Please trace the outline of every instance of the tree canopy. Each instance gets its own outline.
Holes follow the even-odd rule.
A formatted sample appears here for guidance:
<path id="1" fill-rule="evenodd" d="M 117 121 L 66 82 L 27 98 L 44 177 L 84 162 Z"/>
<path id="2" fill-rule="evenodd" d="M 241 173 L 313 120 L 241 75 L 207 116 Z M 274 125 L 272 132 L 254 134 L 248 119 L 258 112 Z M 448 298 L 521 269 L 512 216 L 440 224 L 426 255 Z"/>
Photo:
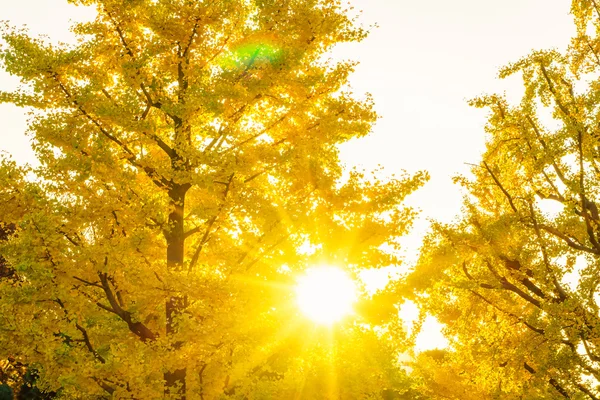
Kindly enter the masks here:
<path id="1" fill-rule="evenodd" d="M 37 386 L 65 398 L 257 398 L 279 398 L 319 392 L 323 370 L 334 357 L 357 358 L 352 349 L 368 348 L 373 358 L 340 370 L 338 379 L 346 383 L 342 398 L 354 398 L 347 387 L 369 399 L 402 392 L 405 375 L 395 367 L 394 349 L 372 327 L 385 322 L 379 308 L 363 296 L 366 308 L 361 324 L 348 324 L 338 333 L 346 338 L 342 348 L 323 339 L 304 340 L 306 331 L 293 303 L 294 276 L 317 263 L 334 263 L 355 274 L 361 269 L 395 265 L 397 238 L 408 230 L 414 212 L 399 203 L 425 181 L 426 173 L 382 181 L 355 171 L 344 177 L 336 145 L 367 134 L 376 118 L 371 99 L 357 100 L 346 85 L 353 63 L 328 61 L 326 54 L 336 43 L 360 40 L 366 36 L 339 1 L 250 0 L 189 1 L 167 0 L 70 0 L 97 9 L 96 20 L 71 27 L 79 39 L 78 45 L 52 45 L 20 28 L 3 26 L 2 68 L 21 79 L 19 90 L 0 93 L 0 100 L 28 108 L 31 116 L 28 131 L 41 166 L 32 169 L 5 158 L 0 167 L 0 222 L 14 227 L 0 247 L 8 271 L 0 280 L 0 358 L 12 357 L 38 371 Z M 378 373 L 365 373 L 378 364 Z"/>
<path id="2" fill-rule="evenodd" d="M 511 104 L 503 95 L 486 95 L 471 101 L 471 105 L 489 110 L 487 147 L 481 162 L 472 168 L 473 178 L 459 177 L 455 180 L 465 188 L 464 216 L 453 224 L 437 224 L 425 242 L 418 265 L 402 286 L 402 291 L 445 324 L 451 348 L 436 354 L 424 355 L 416 367 L 425 380 L 454 399 L 475 398 L 532 399 L 545 398 L 600 399 L 600 330 L 598 284 L 600 262 L 599 169 L 600 146 L 599 137 L 600 115 L 598 106 L 600 59 L 600 9 L 595 1 L 576 1 L 571 6 L 578 32 L 565 53 L 554 50 L 536 51 L 500 70 L 500 79 L 517 74 L 523 78 L 523 95 L 519 104 Z M 435 373 L 432 368 L 445 371 Z"/>

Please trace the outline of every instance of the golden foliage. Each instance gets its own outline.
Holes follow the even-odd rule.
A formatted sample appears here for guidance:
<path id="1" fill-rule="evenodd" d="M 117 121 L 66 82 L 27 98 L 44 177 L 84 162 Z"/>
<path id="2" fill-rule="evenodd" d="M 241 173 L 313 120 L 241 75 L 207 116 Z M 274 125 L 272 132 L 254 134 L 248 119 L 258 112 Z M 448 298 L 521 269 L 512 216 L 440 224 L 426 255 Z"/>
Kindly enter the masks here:
<path id="1" fill-rule="evenodd" d="M 381 246 L 391 244 L 408 228 L 414 212 L 398 205 L 427 178 L 424 173 L 383 182 L 369 180 L 356 171 L 343 182 L 337 144 L 368 134 L 375 117 L 371 101 L 357 102 L 345 86 L 354 65 L 323 60 L 326 53 L 335 43 L 360 40 L 366 35 L 347 15 L 340 1 L 306 0 L 207 1 L 143 0 L 72 0 L 75 4 L 94 5 L 98 12 L 96 20 L 72 27 L 80 39 L 78 46 L 51 45 L 8 26 L 1 31 L 6 44 L 0 56 L 4 68 L 24 83 L 16 92 L 0 93 L 0 100 L 32 109 L 29 130 L 41 167 L 23 169 L 6 159 L 0 168 L 0 221 L 16 224 L 16 230 L 0 250 L 19 279 L 0 282 L 0 358 L 9 354 L 39 369 L 39 386 L 71 399 L 110 395 L 114 398 L 241 398 L 241 393 L 254 398 L 270 398 L 267 393 L 288 393 L 338 355 L 321 349 L 322 342 L 301 344 L 291 286 L 297 273 L 316 262 L 331 262 L 353 271 L 390 265 L 398 261 Z M 398 372 L 393 372 L 393 354 L 372 334 L 349 326 L 340 360 L 357 364 L 340 370 L 339 379 L 360 387 L 342 396 L 351 399 L 358 392 L 377 399 L 383 390 L 400 390 Z M 366 376 L 353 350 L 365 346 L 373 350 L 384 372 Z M 321 245 L 313 255 L 298 250 L 305 241 Z"/>
<path id="2" fill-rule="evenodd" d="M 414 367 L 429 383 L 429 391 L 442 386 L 443 398 L 464 399 L 466 391 L 481 398 L 524 399 L 553 398 L 600 399 L 600 325 L 598 287 L 600 244 L 600 218 L 597 205 L 600 200 L 598 159 L 599 153 L 598 73 L 600 66 L 600 8 L 592 1 L 573 1 L 573 11 L 578 30 L 567 52 L 536 51 L 499 71 L 502 78 L 515 74 L 522 74 L 524 91 L 520 104 L 512 105 L 501 95 L 487 95 L 473 100 L 471 105 L 489 109 L 487 149 L 480 164 L 472 168 L 473 179 L 457 178 L 467 192 L 462 219 L 454 224 L 436 226 L 424 245 L 419 263 L 403 289 L 425 309 L 445 324 L 451 347 L 436 364 L 424 355 Z"/>

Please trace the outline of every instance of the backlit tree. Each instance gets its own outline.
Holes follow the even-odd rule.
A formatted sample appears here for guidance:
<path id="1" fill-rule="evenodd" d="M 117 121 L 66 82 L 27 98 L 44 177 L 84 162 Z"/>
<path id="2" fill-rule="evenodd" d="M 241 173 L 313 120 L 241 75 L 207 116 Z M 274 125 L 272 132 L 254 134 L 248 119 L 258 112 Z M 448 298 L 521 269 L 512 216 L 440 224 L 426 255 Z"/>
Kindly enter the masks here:
<path id="1" fill-rule="evenodd" d="M 424 181 L 424 174 L 382 182 L 355 172 L 343 181 L 337 144 L 368 134 L 375 117 L 370 100 L 356 101 L 345 85 L 354 64 L 329 62 L 324 55 L 337 43 L 361 40 L 365 35 L 338 1 L 252 0 L 185 1 L 181 0 L 71 0 L 76 4 L 97 7 L 97 19 L 72 27 L 79 39 L 78 45 L 51 45 L 12 26 L 1 29 L 5 44 L 0 55 L 3 67 L 23 82 L 18 91 L 0 93 L 0 99 L 30 109 L 29 134 L 41 166 L 32 170 L 5 159 L 0 169 L 0 220 L 17 228 L 0 250 L 18 279 L 0 282 L 0 359 L 11 355 L 39 370 L 38 385 L 70 399 L 111 394 L 118 398 L 215 398 L 239 394 L 262 379 L 277 377 L 272 356 L 295 333 L 294 275 L 313 263 L 334 263 L 353 271 L 395 264 L 398 259 L 381 245 L 397 246 L 395 239 L 406 231 L 413 214 L 398 203 Z"/>
<path id="2" fill-rule="evenodd" d="M 600 398 L 600 293 L 598 289 L 600 272 L 600 184 L 600 111 L 599 107 L 600 37 L 600 8 L 595 0 L 575 0 L 571 5 L 578 31 L 567 51 L 536 51 L 501 70 L 500 78 L 520 73 L 523 77 L 524 93 L 520 104 L 511 104 L 501 95 L 489 95 L 473 100 L 472 105 L 490 110 L 487 149 L 480 164 L 472 168 L 474 179 L 457 178 L 467 190 L 463 219 L 455 224 L 437 225 L 424 245 L 420 261 L 414 273 L 408 279 L 407 294 L 445 323 L 452 348 L 430 366 L 444 370 L 446 376 L 437 376 L 451 386 L 462 381 L 462 386 L 451 398 L 465 398 L 456 393 L 478 393 L 479 398 Z M 431 369 L 425 368 L 429 380 L 436 381 Z"/>

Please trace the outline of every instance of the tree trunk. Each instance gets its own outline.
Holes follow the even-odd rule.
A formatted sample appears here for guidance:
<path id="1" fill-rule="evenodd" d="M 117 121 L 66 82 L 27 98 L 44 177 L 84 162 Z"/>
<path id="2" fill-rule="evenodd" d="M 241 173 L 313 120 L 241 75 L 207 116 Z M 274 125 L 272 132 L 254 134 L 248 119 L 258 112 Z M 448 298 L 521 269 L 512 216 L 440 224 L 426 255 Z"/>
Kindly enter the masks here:
<path id="1" fill-rule="evenodd" d="M 175 184 L 169 193 L 173 209 L 168 218 L 169 226 L 169 230 L 166 237 L 167 241 L 167 265 L 169 271 L 179 272 L 183 269 L 184 263 L 184 217 L 185 197 L 188 187 Z M 186 400 L 186 370 L 184 368 L 169 372 L 164 373 L 165 385 L 165 393 L 182 400 Z M 175 320 L 182 313 L 186 306 L 186 297 L 179 295 L 173 295 L 166 301 L 166 333 L 168 337 L 176 332 Z M 176 352 L 181 346 L 182 342 L 177 342 L 173 344 L 173 352 Z"/>

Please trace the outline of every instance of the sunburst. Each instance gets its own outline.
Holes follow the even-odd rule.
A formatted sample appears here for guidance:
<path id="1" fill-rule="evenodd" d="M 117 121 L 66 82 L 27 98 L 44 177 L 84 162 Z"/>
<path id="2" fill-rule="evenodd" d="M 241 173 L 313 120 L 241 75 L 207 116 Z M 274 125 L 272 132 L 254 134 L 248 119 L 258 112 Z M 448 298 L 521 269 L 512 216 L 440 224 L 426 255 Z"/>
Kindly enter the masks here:
<path id="1" fill-rule="evenodd" d="M 319 266 L 307 270 L 305 274 L 298 279 L 298 283 L 296 289 L 297 300 L 300 310 L 310 319 L 319 324 L 330 325 L 340 320 L 345 316 L 353 313 L 353 304 L 356 300 L 356 290 L 354 281 L 341 269 L 333 266 Z"/>

